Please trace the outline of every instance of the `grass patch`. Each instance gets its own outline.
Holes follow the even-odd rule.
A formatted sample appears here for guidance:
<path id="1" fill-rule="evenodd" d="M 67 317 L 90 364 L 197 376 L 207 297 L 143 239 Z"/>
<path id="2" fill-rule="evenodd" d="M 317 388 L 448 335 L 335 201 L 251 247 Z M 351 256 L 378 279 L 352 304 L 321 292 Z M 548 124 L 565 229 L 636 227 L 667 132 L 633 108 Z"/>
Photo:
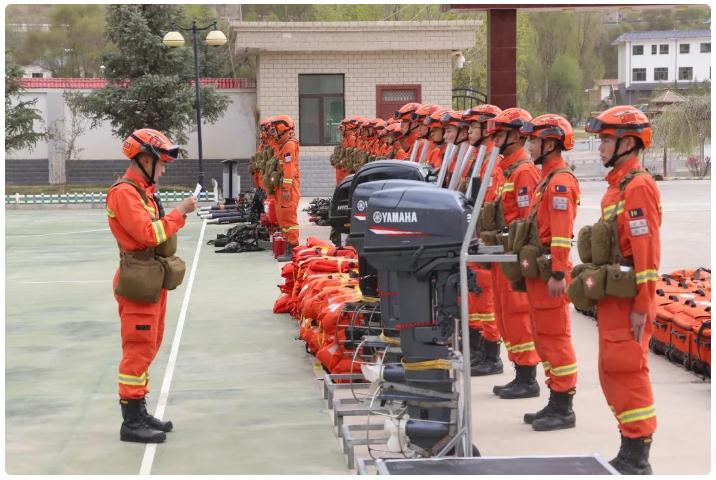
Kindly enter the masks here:
<path id="1" fill-rule="evenodd" d="M 92 192 L 106 192 L 110 186 L 103 184 L 101 185 L 97 184 L 93 185 L 84 184 L 80 185 L 5 185 L 5 195 L 14 195 L 16 192 L 22 195 L 29 194 L 56 194 Z M 185 191 L 192 192 L 194 188 L 184 185 L 179 186 L 167 185 L 161 185 L 159 191 Z"/>

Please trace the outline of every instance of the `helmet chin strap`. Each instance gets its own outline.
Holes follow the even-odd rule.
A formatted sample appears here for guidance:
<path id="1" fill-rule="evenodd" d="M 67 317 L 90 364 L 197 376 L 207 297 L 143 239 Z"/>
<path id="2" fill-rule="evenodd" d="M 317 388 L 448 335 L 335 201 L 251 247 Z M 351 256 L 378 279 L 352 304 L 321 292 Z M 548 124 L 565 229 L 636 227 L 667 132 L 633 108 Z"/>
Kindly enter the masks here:
<path id="1" fill-rule="evenodd" d="M 148 180 L 150 186 L 155 184 L 154 177 L 156 170 L 156 166 L 159 159 L 156 156 L 152 155 L 153 160 L 152 165 L 152 171 L 151 175 L 147 172 L 139 160 L 135 157 L 135 161 L 139 168 Z"/>
<path id="2" fill-rule="evenodd" d="M 540 156 L 536 159 L 534 160 L 534 164 L 537 165 L 542 165 L 545 158 L 556 150 L 556 147 L 551 149 L 549 152 L 544 152 L 544 141 L 542 141 L 540 148 Z"/>
<path id="3" fill-rule="evenodd" d="M 505 143 L 500 147 L 499 148 L 499 153 L 502 155 L 504 155 L 505 150 L 509 147 L 513 145 L 518 143 L 518 141 L 514 141 L 509 143 L 507 143 L 507 140 L 511 131 L 505 138 Z"/>
<path id="4" fill-rule="evenodd" d="M 610 159 L 605 165 L 606 168 L 612 168 L 615 164 L 620 158 L 633 152 L 639 150 L 636 146 L 618 155 L 619 146 L 620 148 L 621 138 L 619 137 L 616 142 L 615 146 L 614 151 Z"/>

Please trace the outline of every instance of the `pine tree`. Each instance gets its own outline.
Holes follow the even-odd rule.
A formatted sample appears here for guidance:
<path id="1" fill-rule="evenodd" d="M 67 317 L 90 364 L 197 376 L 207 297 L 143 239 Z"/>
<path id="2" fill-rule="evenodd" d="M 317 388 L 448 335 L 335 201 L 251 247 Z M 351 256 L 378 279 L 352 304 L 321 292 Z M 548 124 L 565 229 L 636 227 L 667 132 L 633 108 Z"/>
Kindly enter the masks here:
<path id="1" fill-rule="evenodd" d="M 19 96 L 24 90 L 20 82 L 22 69 L 8 60 L 5 67 L 5 142 L 6 152 L 26 148 L 32 150 L 40 139 L 46 138 L 46 132 L 34 132 L 34 122 L 42 119 L 39 110 L 34 107 L 39 99 L 20 101 Z"/>
<path id="2" fill-rule="evenodd" d="M 182 6 L 151 4 L 134 5 L 126 4 L 107 6 L 107 36 L 116 45 L 118 52 L 104 55 L 105 75 L 109 82 L 105 88 L 96 90 L 87 95 L 75 94 L 70 101 L 78 106 L 81 112 L 92 120 L 92 128 L 107 119 L 110 123 L 114 134 L 120 138 L 125 138 L 135 130 L 142 128 L 152 128 L 162 131 L 179 144 L 188 142 L 187 130 L 196 124 L 194 87 L 191 81 L 194 77 L 192 50 L 185 48 L 169 48 L 162 44 L 163 35 L 170 30 L 173 18 L 180 21 L 185 17 Z M 213 123 L 219 119 L 228 107 L 229 101 L 226 97 L 217 93 L 213 87 L 201 87 L 201 103 L 202 121 Z"/>

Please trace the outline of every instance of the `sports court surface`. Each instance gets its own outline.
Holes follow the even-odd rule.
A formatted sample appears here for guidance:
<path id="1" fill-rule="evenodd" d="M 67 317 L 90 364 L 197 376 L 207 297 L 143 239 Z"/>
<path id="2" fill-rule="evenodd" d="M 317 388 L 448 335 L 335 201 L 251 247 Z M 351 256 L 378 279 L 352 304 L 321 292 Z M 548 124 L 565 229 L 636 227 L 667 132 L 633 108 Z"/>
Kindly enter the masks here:
<path id="1" fill-rule="evenodd" d="M 117 365 L 120 357 L 119 322 L 110 282 L 118 262 L 117 247 L 108 230 L 103 208 L 6 210 L 5 412 L 6 472 L 12 474 L 349 474 L 311 363 L 297 335 L 297 324 L 286 315 L 272 315 L 272 303 L 278 295 L 279 267 L 268 252 L 217 254 L 205 243 L 229 227 L 206 226 L 192 213 L 179 238 L 179 253 L 189 268 L 183 285 L 169 294 L 164 344 L 151 369 L 149 408 L 153 413 L 158 405 L 176 425 L 164 443 L 155 448 L 118 441 L 121 418 L 116 392 Z M 521 419 L 523 413 L 540 409 L 547 400 L 544 385 L 541 398 L 507 401 L 492 395 L 492 385 L 509 382 L 514 372 L 506 362 L 504 375 L 472 379 L 473 439 L 484 455 L 499 456 L 597 453 L 608 460 L 617 452 L 619 443 L 617 428 L 600 390 L 597 374 L 597 335 L 593 320 L 573 311 L 572 331 L 580 369 L 575 406 L 577 429 L 534 433 Z M 651 456 L 654 471 L 659 474 L 707 474 L 710 470 L 710 383 L 654 354 L 650 358 L 659 424 Z M 674 181 L 660 183 L 664 216 L 662 228 L 662 273 L 684 267 L 710 266 L 710 181 Z M 598 218 L 598 201 L 606 186 L 601 182 L 583 182 L 577 228 Z M 310 225 L 301 213 L 302 235 L 328 236 L 328 228 Z"/>

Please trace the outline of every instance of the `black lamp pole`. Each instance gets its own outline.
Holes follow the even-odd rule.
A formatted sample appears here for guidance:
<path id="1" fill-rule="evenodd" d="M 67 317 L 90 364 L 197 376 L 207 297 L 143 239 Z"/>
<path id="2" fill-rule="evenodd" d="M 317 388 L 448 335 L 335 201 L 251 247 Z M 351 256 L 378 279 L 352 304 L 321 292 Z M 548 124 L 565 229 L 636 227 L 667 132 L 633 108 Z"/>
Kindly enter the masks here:
<path id="1" fill-rule="evenodd" d="M 197 27 L 196 21 L 193 21 L 191 28 L 182 27 L 172 22 L 172 29 L 176 29 L 188 32 L 192 31 L 195 78 L 195 105 L 197 125 L 198 147 L 198 163 L 199 169 L 198 182 L 202 187 L 204 191 L 203 150 L 202 142 L 201 119 L 200 96 L 199 60 L 197 32 L 203 31 L 213 27 L 213 31 L 217 29 L 217 23 L 214 22 L 204 27 Z"/>

